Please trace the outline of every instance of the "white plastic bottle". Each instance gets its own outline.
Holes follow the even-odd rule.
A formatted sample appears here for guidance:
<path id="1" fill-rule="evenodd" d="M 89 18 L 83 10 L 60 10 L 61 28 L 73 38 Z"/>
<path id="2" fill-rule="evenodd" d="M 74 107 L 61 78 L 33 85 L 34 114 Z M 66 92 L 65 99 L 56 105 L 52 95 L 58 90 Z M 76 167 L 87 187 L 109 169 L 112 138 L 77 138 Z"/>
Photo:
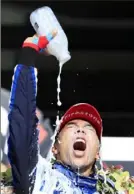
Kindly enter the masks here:
<path id="1" fill-rule="evenodd" d="M 70 54 L 68 50 L 68 41 L 66 36 L 61 26 L 58 21 L 53 12 L 49 7 L 45 6 L 45 7 L 40 8 L 32 12 L 30 16 L 30 21 L 37 34 L 43 36 L 43 35 L 46 36 L 51 32 L 54 30 L 56 30 L 57 34 L 55 38 L 52 40 L 50 42 L 47 47 L 48 52 L 56 57 L 62 65 L 66 62 L 71 58 Z"/>

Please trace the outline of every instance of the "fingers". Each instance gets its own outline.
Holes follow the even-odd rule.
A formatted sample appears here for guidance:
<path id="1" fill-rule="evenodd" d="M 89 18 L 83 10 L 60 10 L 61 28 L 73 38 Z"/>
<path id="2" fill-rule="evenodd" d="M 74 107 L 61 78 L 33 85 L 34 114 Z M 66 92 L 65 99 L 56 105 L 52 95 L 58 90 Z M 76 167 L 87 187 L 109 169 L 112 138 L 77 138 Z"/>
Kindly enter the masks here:
<path id="1" fill-rule="evenodd" d="M 53 30 L 52 33 L 52 34 L 54 38 L 57 34 L 57 30 Z"/>
<path id="2" fill-rule="evenodd" d="M 53 30 L 53 31 L 49 33 L 46 37 L 49 42 L 57 35 L 57 31 L 55 30 Z"/>
<path id="3" fill-rule="evenodd" d="M 27 38 L 26 38 L 24 42 L 26 43 L 27 42 L 32 42 L 33 37 L 29 37 Z"/>
<path id="4" fill-rule="evenodd" d="M 46 49 L 47 44 L 56 36 L 57 32 L 58 31 L 54 30 L 51 32 L 46 36 L 39 36 L 36 34 L 35 33 L 32 37 L 28 37 L 25 41 L 24 40 L 23 47 L 31 47 L 37 50 L 37 51 L 41 51 L 42 53 L 42 50 Z M 47 54 L 48 56 L 48 52 L 46 52 Z"/>
<path id="5" fill-rule="evenodd" d="M 44 56 L 49 56 L 50 55 L 47 48 L 43 49 L 42 50 L 41 48 L 40 53 L 46 55 Z"/>
<path id="6" fill-rule="evenodd" d="M 43 53 L 47 56 L 49 56 L 49 53 L 46 47 L 48 43 L 57 35 L 57 31 L 55 30 L 54 30 L 46 36 L 40 36 L 39 39 L 42 39 L 42 37 L 44 41 L 41 42 L 44 42 L 45 40 L 45 45 L 46 45 L 43 49 L 41 45 L 42 50 L 41 48 L 40 53 Z M 36 34 L 35 36 L 37 36 Z M 48 42 L 46 42 L 47 40 Z"/>
<path id="7" fill-rule="evenodd" d="M 47 35 L 46 36 L 46 37 L 49 43 L 57 34 L 57 30 L 54 30 Z M 40 37 L 44 37 L 43 36 L 39 36 L 36 34 L 35 33 L 33 37 L 30 37 L 27 39 L 31 40 L 32 38 L 35 39 Z"/>
<path id="8" fill-rule="evenodd" d="M 50 54 L 46 48 L 44 51 L 45 56 L 49 56 Z"/>

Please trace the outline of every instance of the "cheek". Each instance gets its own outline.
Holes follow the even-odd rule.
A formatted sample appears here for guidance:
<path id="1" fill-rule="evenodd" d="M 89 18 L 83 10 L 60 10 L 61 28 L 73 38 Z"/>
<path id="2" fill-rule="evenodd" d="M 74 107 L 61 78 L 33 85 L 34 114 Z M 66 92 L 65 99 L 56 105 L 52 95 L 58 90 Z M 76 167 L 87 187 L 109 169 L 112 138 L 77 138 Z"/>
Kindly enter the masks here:
<path id="1" fill-rule="evenodd" d="M 64 152 L 69 152 L 71 150 L 73 143 L 73 138 L 74 138 L 72 133 L 62 133 L 59 138 L 59 139 L 61 143 L 59 145 L 60 150 L 62 150 Z"/>
<path id="2" fill-rule="evenodd" d="M 71 143 L 74 137 L 73 133 L 74 134 L 70 129 L 70 131 L 66 130 L 63 132 L 62 131 L 60 135 L 59 138 L 60 136 L 60 141 L 64 143 L 67 143 L 69 146 L 69 141 Z"/>
<path id="3" fill-rule="evenodd" d="M 98 138 L 96 134 L 91 134 L 91 132 L 88 136 L 88 145 L 89 149 L 96 151 L 99 149 L 99 142 Z"/>

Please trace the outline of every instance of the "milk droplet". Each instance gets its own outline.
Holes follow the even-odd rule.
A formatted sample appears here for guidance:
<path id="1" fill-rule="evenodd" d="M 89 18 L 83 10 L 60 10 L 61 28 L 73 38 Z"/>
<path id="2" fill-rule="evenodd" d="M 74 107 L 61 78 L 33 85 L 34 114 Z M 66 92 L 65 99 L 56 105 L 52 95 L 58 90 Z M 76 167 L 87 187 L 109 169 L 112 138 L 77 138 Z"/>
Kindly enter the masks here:
<path id="1" fill-rule="evenodd" d="M 77 77 L 79 75 L 77 72 Z"/>
<path id="2" fill-rule="evenodd" d="M 75 93 L 75 90 L 74 91 Z"/>
<path id="3" fill-rule="evenodd" d="M 58 101 L 57 104 L 59 106 L 63 105 L 62 104 L 61 101 Z"/>
<path id="4" fill-rule="evenodd" d="M 59 115 L 57 115 L 56 120 L 56 125 L 57 127 L 60 123 Z"/>
<path id="5" fill-rule="evenodd" d="M 62 143 L 58 138 L 58 143 L 61 144 Z"/>
<path id="6" fill-rule="evenodd" d="M 57 81 L 60 82 L 60 76 L 58 76 Z"/>
<path id="7" fill-rule="evenodd" d="M 61 92 L 61 89 L 59 88 L 57 88 L 57 92 L 61 93 L 59 92 Z"/>

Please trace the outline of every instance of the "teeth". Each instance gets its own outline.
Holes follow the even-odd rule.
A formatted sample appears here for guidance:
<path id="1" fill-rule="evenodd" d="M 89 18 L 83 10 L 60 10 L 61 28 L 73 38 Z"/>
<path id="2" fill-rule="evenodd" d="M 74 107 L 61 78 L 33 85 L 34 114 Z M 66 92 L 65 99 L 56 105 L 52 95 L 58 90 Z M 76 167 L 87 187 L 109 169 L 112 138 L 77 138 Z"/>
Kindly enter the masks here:
<path id="1" fill-rule="evenodd" d="M 86 142 L 82 139 L 77 139 L 76 142 L 81 142 L 85 143 Z"/>

